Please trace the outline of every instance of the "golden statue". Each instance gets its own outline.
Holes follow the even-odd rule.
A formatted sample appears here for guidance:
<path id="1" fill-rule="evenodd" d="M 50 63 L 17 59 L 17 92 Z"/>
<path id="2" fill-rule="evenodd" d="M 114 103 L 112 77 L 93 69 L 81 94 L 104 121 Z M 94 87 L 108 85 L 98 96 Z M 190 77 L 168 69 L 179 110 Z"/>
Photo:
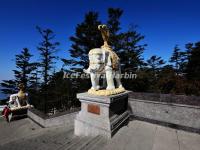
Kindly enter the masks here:
<path id="1" fill-rule="evenodd" d="M 25 92 L 25 87 L 23 83 L 20 83 L 18 87 L 19 88 L 19 92 L 15 94 L 10 95 L 10 98 L 9 103 L 12 111 L 12 106 L 15 110 L 15 108 L 20 108 L 24 106 L 30 106 L 28 102 L 28 93 Z"/>
<path id="2" fill-rule="evenodd" d="M 110 34 L 109 35 L 109 30 L 106 25 L 98 25 L 98 29 L 102 32 L 101 33 L 104 43 L 104 45 L 100 48 L 104 48 L 108 50 L 112 50 L 110 45 L 108 43 L 109 38 Z"/>
<path id="3" fill-rule="evenodd" d="M 20 83 L 18 87 L 19 88 L 19 92 L 14 94 L 11 94 L 10 97 L 9 101 L 8 105 L 9 103 L 9 108 L 8 107 L 5 109 L 9 109 L 9 111 L 10 112 L 4 115 L 9 123 L 12 119 L 13 114 L 15 116 L 27 114 L 27 111 L 26 110 L 32 107 L 33 107 L 33 106 L 29 104 L 28 99 L 28 93 L 25 92 L 25 87 L 23 83 Z"/>
<path id="4" fill-rule="evenodd" d="M 103 37 L 104 45 L 100 47 L 107 50 L 110 50 L 111 54 L 112 64 L 112 66 L 114 70 L 117 69 L 119 64 L 118 65 L 119 59 L 119 58 L 116 53 L 112 50 L 111 46 L 108 44 L 109 38 L 110 35 L 109 30 L 107 26 L 103 24 L 104 25 L 98 25 L 98 29 L 101 31 L 102 39 Z"/>
<path id="5" fill-rule="evenodd" d="M 27 98 L 25 91 L 25 87 L 23 83 L 20 83 L 19 86 L 19 90 L 18 94 L 17 94 L 19 99 L 22 100 L 28 99 Z"/>

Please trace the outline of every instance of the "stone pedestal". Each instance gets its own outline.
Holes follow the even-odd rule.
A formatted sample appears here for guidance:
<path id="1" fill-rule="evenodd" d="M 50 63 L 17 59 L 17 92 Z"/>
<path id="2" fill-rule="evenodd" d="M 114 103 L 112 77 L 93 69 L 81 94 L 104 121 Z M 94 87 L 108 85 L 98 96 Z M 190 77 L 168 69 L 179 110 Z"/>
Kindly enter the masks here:
<path id="1" fill-rule="evenodd" d="M 93 136 L 102 135 L 107 138 L 111 138 L 118 130 L 121 126 L 127 123 L 129 118 L 128 105 L 128 93 L 126 90 L 126 92 L 115 95 L 107 96 L 98 96 L 90 95 L 87 93 L 83 93 L 77 94 L 77 98 L 81 101 L 81 111 L 76 115 L 75 122 L 75 126 L 74 130 L 75 135 L 80 136 Z"/>

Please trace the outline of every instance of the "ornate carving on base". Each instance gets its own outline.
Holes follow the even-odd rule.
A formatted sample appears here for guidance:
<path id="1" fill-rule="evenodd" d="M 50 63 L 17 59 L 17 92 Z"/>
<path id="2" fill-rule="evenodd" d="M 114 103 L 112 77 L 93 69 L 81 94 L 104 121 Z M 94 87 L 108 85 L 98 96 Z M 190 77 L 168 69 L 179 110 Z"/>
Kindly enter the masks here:
<path id="1" fill-rule="evenodd" d="M 123 87 L 119 87 L 121 88 L 118 88 L 110 90 L 98 90 L 90 89 L 88 90 L 88 94 L 102 96 L 106 96 L 113 95 L 125 92 L 126 91 Z"/>

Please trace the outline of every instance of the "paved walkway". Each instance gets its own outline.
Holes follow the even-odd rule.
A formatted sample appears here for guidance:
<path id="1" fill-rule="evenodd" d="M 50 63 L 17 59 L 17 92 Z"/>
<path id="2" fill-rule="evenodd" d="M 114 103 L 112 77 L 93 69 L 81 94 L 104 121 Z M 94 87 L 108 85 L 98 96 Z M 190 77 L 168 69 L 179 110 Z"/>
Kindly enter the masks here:
<path id="1" fill-rule="evenodd" d="M 111 141 L 109 141 L 105 147 L 105 149 L 110 150 L 108 149 L 119 150 L 200 150 L 200 135 L 198 134 L 186 132 L 165 127 L 148 123 L 140 121 L 131 121 L 128 126 L 124 127 L 113 137 Z"/>
<path id="2" fill-rule="evenodd" d="M 77 137 L 73 135 L 73 126 L 63 126 L 47 128 L 42 128 L 30 120 L 28 119 L 21 119 L 23 120 L 14 121 L 8 124 L 4 121 L 0 121 L 0 149 L 3 150 L 66 150 L 70 149 L 79 150 L 200 150 L 200 135 L 198 134 L 186 132 L 165 127 L 144 122 L 140 121 L 132 121 L 126 126 L 120 129 L 117 133 L 111 140 L 107 141 L 99 136 L 94 138 L 88 137 Z"/>

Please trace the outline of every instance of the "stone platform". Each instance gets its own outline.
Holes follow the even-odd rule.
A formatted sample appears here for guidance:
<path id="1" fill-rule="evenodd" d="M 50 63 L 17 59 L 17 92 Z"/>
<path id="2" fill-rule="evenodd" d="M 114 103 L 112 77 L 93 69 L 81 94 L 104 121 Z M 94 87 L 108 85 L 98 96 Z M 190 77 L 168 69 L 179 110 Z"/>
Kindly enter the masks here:
<path id="1" fill-rule="evenodd" d="M 101 135 L 107 138 L 111 138 L 118 130 L 119 128 L 128 122 L 129 115 L 128 108 L 128 91 L 126 91 L 126 92 L 114 95 L 108 96 L 97 96 L 91 95 L 87 93 L 83 93 L 77 94 L 77 98 L 81 101 L 81 110 L 77 115 L 75 119 L 75 126 L 74 131 L 75 135 L 82 136 L 96 136 Z"/>
<path id="2" fill-rule="evenodd" d="M 27 118 L 7 123 L 4 119 L 0 117 L 0 150 L 199 150 L 200 144 L 200 134 L 191 133 L 180 130 L 173 129 L 166 127 L 145 122 L 136 120 L 130 120 L 128 126 L 123 126 L 115 135 L 112 139 L 108 140 L 104 138 L 99 136 L 95 137 L 86 137 L 74 136 L 74 125 L 65 125 L 53 127 L 46 128 L 42 128 Z"/>

